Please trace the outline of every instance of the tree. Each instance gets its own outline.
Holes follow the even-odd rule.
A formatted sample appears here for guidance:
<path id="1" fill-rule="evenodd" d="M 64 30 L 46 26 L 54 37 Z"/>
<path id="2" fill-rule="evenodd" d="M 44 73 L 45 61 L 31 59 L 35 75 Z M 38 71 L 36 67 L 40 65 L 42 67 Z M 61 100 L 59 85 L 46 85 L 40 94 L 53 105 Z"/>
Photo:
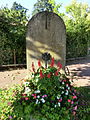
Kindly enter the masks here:
<path id="1" fill-rule="evenodd" d="M 67 16 L 64 17 L 65 25 L 66 23 L 67 33 L 67 58 L 73 57 L 77 57 L 86 56 L 87 54 L 87 48 L 88 40 L 90 40 L 89 35 L 90 30 L 88 30 L 90 23 L 90 18 L 89 21 L 89 25 L 87 21 L 87 16 L 88 18 L 90 8 L 89 7 L 87 4 L 79 3 L 75 0 L 73 0 L 70 5 L 67 6 L 66 9 Z"/>
<path id="2" fill-rule="evenodd" d="M 59 15 L 63 15 L 59 12 L 59 8 L 61 7 L 61 4 L 56 4 L 55 0 L 37 0 L 37 1 L 34 5 L 34 9 L 32 13 L 32 15 L 34 15 L 39 12 L 46 11 L 53 12 Z"/>
<path id="3" fill-rule="evenodd" d="M 10 53 L 14 54 L 14 63 L 22 63 L 26 61 L 23 58 L 23 53 L 25 56 L 25 52 L 22 51 L 25 51 L 25 45 L 26 47 L 25 41 L 26 25 L 28 21 L 26 14 L 27 9 L 26 9 L 19 4 L 19 5 L 15 3 L 14 3 L 12 8 L 10 9 L 9 9 L 5 7 L 1 9 L 0 10 L 0 24 L 1 22 L 0 28 L 0 32 L 4 35 L 2 36 L 3 35 L 0 36 L 2 41 L 3 41 L 3 38 L 5 42 L 3 43 L 4 45 L 4 49 L 10 48 L 12 52 Z M 9 61 L 9 64 L 13 62 L 11 61 Z M 20 8 L 21 9 L 16 9 L 16 8 Z M 22 57 L 18 57 L 19 55 Z M 18 60 L 16 58 L 17 55 Z M 3 63 L 5 64 L 8 62 Z"/>

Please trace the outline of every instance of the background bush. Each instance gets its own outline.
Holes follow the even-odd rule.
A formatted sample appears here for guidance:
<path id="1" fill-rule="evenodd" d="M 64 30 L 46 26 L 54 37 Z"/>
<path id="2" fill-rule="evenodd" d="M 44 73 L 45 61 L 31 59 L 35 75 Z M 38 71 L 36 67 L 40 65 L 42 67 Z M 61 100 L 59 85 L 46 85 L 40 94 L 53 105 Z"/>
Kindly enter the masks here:
<path id="1" fill-rule="evenodd" d="M 56 4 L 55 0 L 36 0 L 38 1 L 34 4 L 34 8 L 32 12 L 32 15 L 34 15 L 38 12 L 41 12 L 46 10 L 49 11 L 53 12 L 59 15 L 64 20 L 66 27 L 66 36 L 67 34 L 66 41 L 66 58 L 72 58 L 83 57 L 87 56 L 88 52 L 88 48 L 90 47 L 90 7 L 86 4 L 77 2 L 77 0 L 73 0 L 66 8 L 66 12 L 65 13 L 61 13 L 59 10 L 61 7 L 61 2 L 60 4 Z M 28 20 L 27 9 L 15 2 L 14 1 L 12 8 L 10 9 L 6 7 L 0 9 L 0 65 L 7 64 L 25 64 L 26 62 L 26 32 Z"/>

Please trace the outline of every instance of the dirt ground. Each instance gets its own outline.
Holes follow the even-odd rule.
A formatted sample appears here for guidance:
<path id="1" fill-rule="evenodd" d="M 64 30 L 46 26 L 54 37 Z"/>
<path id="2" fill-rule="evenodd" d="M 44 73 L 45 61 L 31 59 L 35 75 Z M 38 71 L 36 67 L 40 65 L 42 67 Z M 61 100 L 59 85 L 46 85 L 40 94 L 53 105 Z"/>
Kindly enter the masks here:
<path id="1" fill-rule="evenodd" d="M 68 62 L 68 65 L 65 67 L 68 67 L 70 74 L 70 76 L 74 75 L 74 80 L 73 85 L 78 87 L 81 86 L 90 86 L 90 59 L 88 58 L 89 59 L 85 59 L 73 61 Z M 9 87 L 15 84 L 20 84 L 25 77 L 27 76 L 28 71 L 25 69 L 16 69 L 18 70 L 4 71 L 0 71 L 0 88 L 4 88 Z"/>

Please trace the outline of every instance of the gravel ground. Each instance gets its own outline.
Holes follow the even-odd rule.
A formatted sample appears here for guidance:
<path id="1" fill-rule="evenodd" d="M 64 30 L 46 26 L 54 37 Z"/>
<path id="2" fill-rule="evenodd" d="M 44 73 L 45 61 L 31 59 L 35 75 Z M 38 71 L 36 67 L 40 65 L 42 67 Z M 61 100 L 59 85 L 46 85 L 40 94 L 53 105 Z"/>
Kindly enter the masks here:
<path id="1" fill-rule="evenodd" d="M 21 84 L 23 79 L 27 76 L 27 70 L 25 69 L 21 69 L 19 70 L 20 69 L 16 70 L 4 71 L 0 72 L 0 88 L 4 88 L 9 87 L 15 84 Z"/>
<path id="2" fill-rule="evenodd" d="M 68 63 L 67 67 L 68 67 L 70 74 L 70 76 L 74 75 L 74 80 L 73 85 L 78 87 L 83 86 L 90 86 L 90 60 L 89 58 L 87 59 L 79 60 L 70 62 L 70 64 Z M 9 87 L 15 84 L 21 84 L 23 79 L 27 76 L 28 71 L 25 69 L 21 69 L 19 70 L 18 68 L 18 70 L 2 71 L 0 73 L 0 88 L 4 88 Z"/>
<path id="3" fill-rule="evenodd" d="M 90 86 L 90 58 L 88 58 L 86 59 L 79 60 L 75 61 L 69 63 L 71 64 L 67 65 L 67 66 L 70 72 L 70 75 L 74 75 L 74 80 L 73 85 L 78 86 L 76 87 L 85 86 Z"/>

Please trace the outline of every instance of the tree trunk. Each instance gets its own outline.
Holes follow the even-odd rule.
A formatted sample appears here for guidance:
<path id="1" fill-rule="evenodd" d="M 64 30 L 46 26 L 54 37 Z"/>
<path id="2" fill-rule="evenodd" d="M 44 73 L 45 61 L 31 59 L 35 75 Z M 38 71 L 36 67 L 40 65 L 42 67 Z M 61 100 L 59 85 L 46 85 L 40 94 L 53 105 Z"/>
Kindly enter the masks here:
<path id="1" fill-rule="evenodd" d="M 16 64 L 16 50 L 14 48 L 14 64 Z"/>

